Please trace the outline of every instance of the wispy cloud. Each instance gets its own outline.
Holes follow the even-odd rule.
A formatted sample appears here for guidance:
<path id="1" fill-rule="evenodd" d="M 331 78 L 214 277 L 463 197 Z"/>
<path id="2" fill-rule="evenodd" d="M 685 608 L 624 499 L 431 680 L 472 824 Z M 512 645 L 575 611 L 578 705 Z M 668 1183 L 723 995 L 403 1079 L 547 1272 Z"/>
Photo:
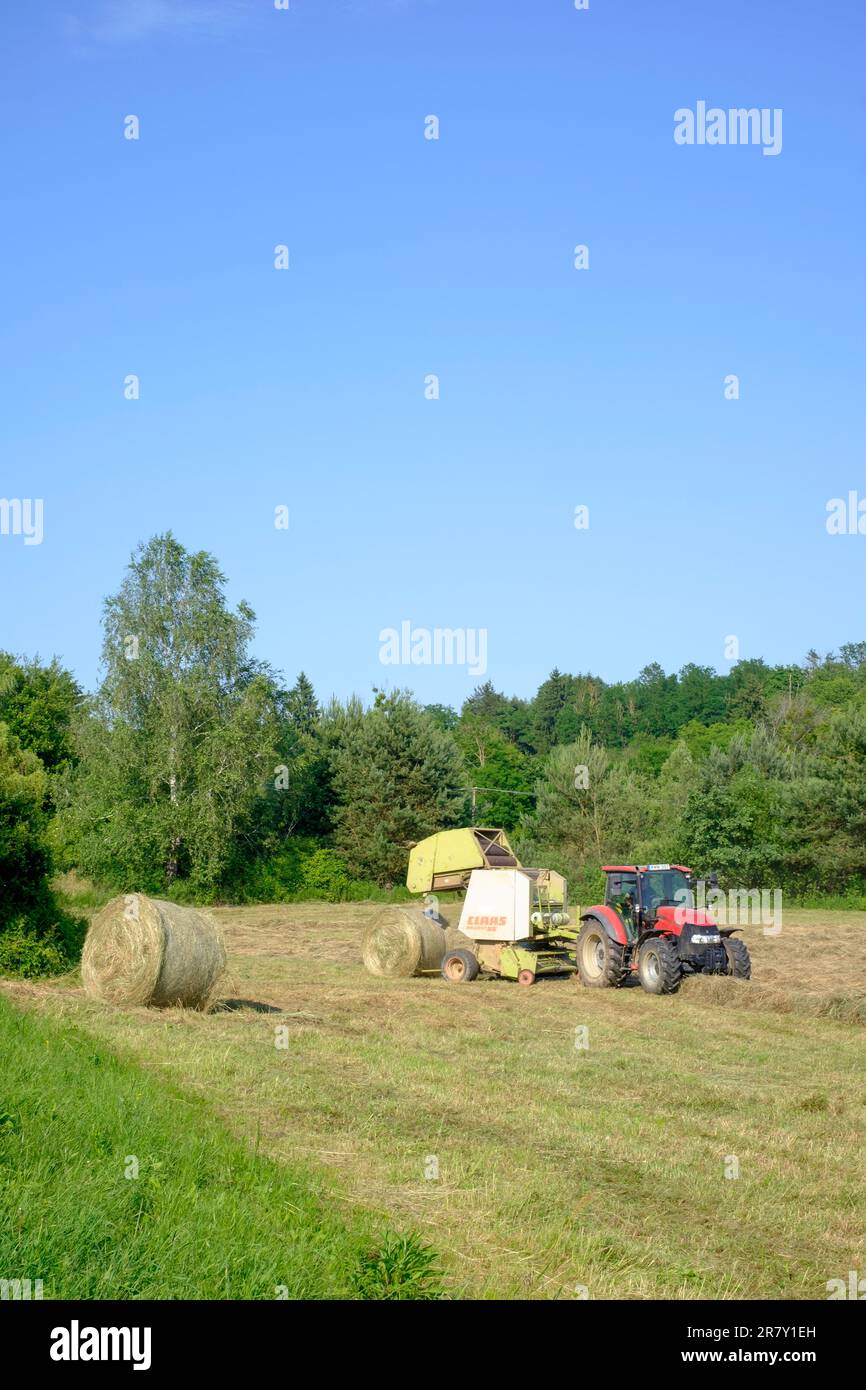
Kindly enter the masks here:
<path id="1" fill-rule="evenodd" d="M 133 42 L 161 34 L 190 32 L 218 34 L 228 32 L 241 21 L 245 7 L 239 0 L 104 0 L 93 15 L 86 20 L 79 17 L 75 27 L 79 35 L 107 43 Z"/>

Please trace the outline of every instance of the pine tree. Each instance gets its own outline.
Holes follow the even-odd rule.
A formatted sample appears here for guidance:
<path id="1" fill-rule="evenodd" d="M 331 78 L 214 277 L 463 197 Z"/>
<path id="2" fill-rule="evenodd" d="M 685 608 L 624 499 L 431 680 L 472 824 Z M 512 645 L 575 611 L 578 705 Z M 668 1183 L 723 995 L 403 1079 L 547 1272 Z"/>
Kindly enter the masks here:
<path id="1" fill-rule="evenodd" d="M 310 733 L 321 716 L 320 710 L 313 686 L 303 671 L 301 671 L 294 686 L 288 693 L 286 704 L 287 712 L 294 726 L 299 732 Z"/>
<path id="2" fill-rule="evenodd" d="M 386 886 L 404 882 L 410 846 L 422 838 L 465 821 L 467 811 L 466 776 L 456 744 L 404 691 L 389 695 L 377 692 L 374 706 L 359 718 L 348 720 L 336 736 L 333 758 L 334 784 L 338 802 L 334 813 L 336 842 L 352 877 L 368 878 Z"/>
<path id="3" fill-rule="evenodd" d="M 564 712 L 573 701 L 575 693 L 575 679 L 555 668 L 547 679 L 539 688 L 533 704 L 533 724 L 535 747 L 542 753 L 549 751 L 557 743 L 557 725 Z"/>

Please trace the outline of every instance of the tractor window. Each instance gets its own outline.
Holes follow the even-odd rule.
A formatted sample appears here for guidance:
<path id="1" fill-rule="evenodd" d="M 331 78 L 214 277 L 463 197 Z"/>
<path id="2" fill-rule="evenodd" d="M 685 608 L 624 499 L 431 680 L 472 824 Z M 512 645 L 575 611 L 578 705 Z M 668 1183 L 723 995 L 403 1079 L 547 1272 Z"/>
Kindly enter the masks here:
<path id="1" fill-rule="evenodd" d="M 608 905 L 613 907 L 627 923 L 634 923 L 637 906 L 637 874 L 622 874 L 610 875 L 606 900 Z"/>
<path id="2" fill-rule="evenodd" d="M 643 875 L 643 903 L 645 910 L 653 914 L 660 906 L 694 907 L 693 897 L 686 875 L 680 870 L 649 871 Z"/>

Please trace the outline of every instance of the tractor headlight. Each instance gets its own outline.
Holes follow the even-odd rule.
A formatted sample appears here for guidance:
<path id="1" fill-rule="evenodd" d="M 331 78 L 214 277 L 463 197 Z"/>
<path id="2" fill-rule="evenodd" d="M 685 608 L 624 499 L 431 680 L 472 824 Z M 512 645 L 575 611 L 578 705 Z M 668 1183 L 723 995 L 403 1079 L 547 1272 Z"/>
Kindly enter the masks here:
<path id="1" fill-rule="evenodd" d="M 691 937 L 692 943 L 698 945 L 720 944 L 721 939 L 719 934 L 696 934 Z"/>

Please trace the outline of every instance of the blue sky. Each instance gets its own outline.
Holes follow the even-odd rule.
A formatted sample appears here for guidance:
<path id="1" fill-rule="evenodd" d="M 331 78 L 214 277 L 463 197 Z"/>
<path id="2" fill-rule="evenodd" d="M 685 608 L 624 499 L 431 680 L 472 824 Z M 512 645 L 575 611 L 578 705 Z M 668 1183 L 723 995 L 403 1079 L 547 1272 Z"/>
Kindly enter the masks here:
<path id="1" fill-rule="evenodd" d="M 379 632 L 393 626 L 487 630 L 487 677 L 508 693 L 531 694 L 553 666 L 625 679 L 653 660 L 672 670 L 693 659 L 725 671 L 724 638 L 738 636 L 741 654 L 782 662 L 866 636 L 863 602 L 866 537 L 827 534 L 827 501 L 866 488 L 864 460 L 864 190 L 866 186 L 866 7 L 854 0 L 727 0 L 726 5 L 552 0 L 297 0 L 286 14 L 266 0 L 71 0 L 3 11 L 4 276 L 0 498 L 44 499 L 43 543 L 0 534 L 1 648 L 63 658 L 87 687 L 98 679 L 101 599 L 116 590 L 135 544 L 169 527 L 189 547 L 214 551 L 228 577 L 230 599 L 247 598 L 258 615 L 257 652 L 291 676 L 305 668 L 321 696 L 408 685 L 424 700 L 460 704 L 479 680 L 457 666 L 382 666 Z M 783 150 L 771 158 L 758 146 L 677 146 L 673 112 L 703 100 L 711 106 L 782 109 Z M 274 270 L 275 245 L 289 245 L 290 270 Z M 140 376 L 140 400 L 123 398 L 127 374 Z M 589 246 L 589 270 L 574 270 L 575 245 Z M 127 115 L 139 116 L 140 140 L 123 138 Z M 574 529 L 575 506 L 589 506 L 589 529 Z M 424 399 L 427 375 L 439 376 L 440 399 Z M 727 375 L 740 377 L 740 399 L 725 400 Z M 429 114 L 440 120 L 439 140 L 423 138 Z M 278 505 L 290 510 L 288 531 L 273 526 Z"/>

